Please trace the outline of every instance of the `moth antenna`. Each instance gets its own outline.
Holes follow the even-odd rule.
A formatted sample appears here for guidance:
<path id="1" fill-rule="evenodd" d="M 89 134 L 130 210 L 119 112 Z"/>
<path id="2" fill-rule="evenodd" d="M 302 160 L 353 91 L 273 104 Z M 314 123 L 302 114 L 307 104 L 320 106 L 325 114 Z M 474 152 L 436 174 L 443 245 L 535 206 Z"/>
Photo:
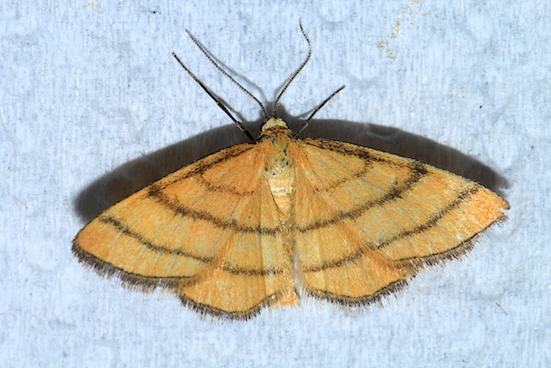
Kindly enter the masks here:
<path id="1" fill-rule="evenodd" d="M 217 96 L 216 96 L 200 81 L 180 59 L 174 52 L 172 54 L 173 56 L 190 76 L 191 76 L 194 81 L 198 83 L 201 87 L 216 103 L 230 118 L 243 133 L 247 136 L 249 140 L 253 141 L 255 140 L 250 133 L 244 126 L 241 122 L 236 119 L 227 108 L 220 100 Z"/>
<path id="2" fill-rule="evenodd" d="M 273 111 L 273 117 L 277 119 L 277 107 L 282 96 L 285 92 L 289 86 L 302 70 L 308 62 L 312 54 L 312 47 L 311 42 L 309 38 L 303 28 L 301 21 L 299 20 L 300 29 L 308 45 L 308 52 L 307 56 L 303 62 L 300 66 L 286 83 L 274 102 Z"/>
<path id="3" fill-rule="evenodd" d="M 332 98 L 346 87 L 345 84 L 335 91 L 320 104 L 312 113 L 307 119 L 300 130 L 296 135 L 300 135 L 308 126 L 310 121 L 318 111 L 320 111 L 322 107 L 332 99 Z"/>
<path id="4" fill-rule="evenodd" d="M 224 75 L 228 78 L 235 84 L 244 92 L 252 98 L 260 107 L 266 121 L 269 117 L 269 116 L 264 106 L 260 100 L 255 96 L 236 80 L 218 64 L 197 39 L 193 36 L 189 30 L 185 30 L 188 34 L 188 35 L 195 44 L 211 63 Z"/>

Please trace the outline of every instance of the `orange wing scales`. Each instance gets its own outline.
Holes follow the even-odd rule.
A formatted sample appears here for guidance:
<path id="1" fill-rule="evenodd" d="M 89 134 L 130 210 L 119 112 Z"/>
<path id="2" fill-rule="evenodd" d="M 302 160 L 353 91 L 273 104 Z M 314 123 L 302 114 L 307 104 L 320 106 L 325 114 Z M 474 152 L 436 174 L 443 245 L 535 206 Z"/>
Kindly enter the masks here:
<path id="1" fill-rule="evenodd" d="M 233 319 L 249 318 L 268 306 L 299 304 L 299 295 L 303 294 L 346 305 L 364 305 L 400 288 L 424 265 L 459 256 L 469 249 L 477 235 L 504 217 L 502 210 L 509 208 L 508 203 L 484 187 L 453 174 L 406 158 L 347 143 L 296 138 L 281 120 L 269 119 L 258 142 L 239 144 L 206 157 L 154 183 L 108 209 L 82 229 L 74 241 L 73 250 L 80 260 L 104 274 L 119 276 L 125 283 L 148 290 L 160 286 L 179 294 L 183 303 L 202 313 Z"/>

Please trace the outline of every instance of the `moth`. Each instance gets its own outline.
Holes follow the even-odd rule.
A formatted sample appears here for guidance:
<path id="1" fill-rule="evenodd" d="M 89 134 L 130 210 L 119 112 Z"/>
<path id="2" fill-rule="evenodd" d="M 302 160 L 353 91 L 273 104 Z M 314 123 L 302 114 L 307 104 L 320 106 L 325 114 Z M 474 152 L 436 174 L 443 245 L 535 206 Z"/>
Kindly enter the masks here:
<path id="1" fill-rule="evenodd" d="M 238 144 L 205 157 L 159 180 L 107 209 L 83 228 L 74 239 L 72 251 L 81 262 L 108 276 L 116 275 L 125 283 L 146 291 L 161 287 L 177 294 L 184 304 L 201 313 L 229 319 L 246 319 L 256 315 L 266 306 L 298 306 L 301 297 L 313 297 L 344 305 L 359 306 L 371 303 L 403 287 L 422 267 L 461 255 L 470 249 L 477 235 L 505 217 L 502 210 L 510 208 L 506 201 L 481 185 L 451 173 L 411 159 L 345 142 L 298 137 L 277 115 L 278 102 L 287 88 L 309 60 L 312 50 L 310 41 L 301 26 L 301 30 L 309 46 L 308 56 L 277 97 L 272 115 L 268 114 L 263 104 L 217 64 L 190 33 L 192 39 L 212 63 L 259 103 L 266 119 L 256 140 L 210 90 L 173 54 L 184 69 L 217 103 L 249 138 L 250 142 Z M 303 130 L 313 116 L 341 87 L 320 105 L 305 123 Z"/>

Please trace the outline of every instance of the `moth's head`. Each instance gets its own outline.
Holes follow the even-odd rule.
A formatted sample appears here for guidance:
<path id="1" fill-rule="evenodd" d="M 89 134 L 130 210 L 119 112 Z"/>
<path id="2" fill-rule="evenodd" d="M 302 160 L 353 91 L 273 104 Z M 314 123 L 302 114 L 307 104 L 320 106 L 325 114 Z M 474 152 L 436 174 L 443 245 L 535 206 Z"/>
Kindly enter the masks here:
<path id="1" fill-rule="evenodd" d="M 288 126 L 286 124 L 282 119 L 276 118 L 269 118 L 264 124 L 261 129 L 261 136 L 264 135 L 269 135 L 271 131 L 273 131 L 288 130 Z"/>
<path id="2" fill-rule="evenodd" d="M 273 118 L 268 118 L 262 127 L 258 140 L 268 139 L 274 141 L 278 141 L 286 137 L 294 136 L 294 133 L 290 130 L 285 122 L 281 119 L 271 117 Z"/>

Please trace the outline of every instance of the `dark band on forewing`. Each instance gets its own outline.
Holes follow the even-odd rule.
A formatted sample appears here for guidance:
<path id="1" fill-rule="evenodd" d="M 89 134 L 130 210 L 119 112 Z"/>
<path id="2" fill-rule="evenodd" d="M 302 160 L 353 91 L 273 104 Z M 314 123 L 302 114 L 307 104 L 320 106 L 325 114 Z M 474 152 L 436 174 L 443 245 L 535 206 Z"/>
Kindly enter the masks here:
<path id="1" fill-rule="evenodd" d="M 187 257 L 205 263 L 210 263 L 214 261 L 215 257 L 204 257 L 180 250 L 181 249 L 172 249 L 165 246 L 161 246 L 145 239 L 144 237 L 137 233 L 132 231 L 119 220 L 111 216 L 99 217 L 98 220 L 104 223 L 112 225 L 114 227 L 123 234 L 133 238 L 149 249 L 164 254 L 170 254 Z M 283 270 L 275 268 L 263 269 L 248 269 L 240 267 L 236 267 L 229 264 L 225 264 L 218 268 L 233 275 L 264 276 L 275 275 L 283 273 Z"/>
<path id="2" fill-rule="evenodd" d="M 197 175 L 197 180 L 199 178 L 202 188 L 209 192 L 219 192 L 230 193 L 237 196 L 242 197 L 251 196 L 255 191 L 239 191 L 235 188 L 225 185 L 215 185 L 205 179 L 201 173 Z"/>
<path id="3" fill-rule="evenodd" d="M 411 230 L 406 230 L 395 236 L 389 239 L 383 241 L 379 243 L 378 248 L 382 248 L 387 246 L 394 242 L 398 241 L 402 239 L 410 236 L 414 236 L 424 232 L 437 225 L 440 220 L 447 214 L 456 208 L 460 206 L 462 202 L 479 191 L 480 188 L 481 187 L 475 184 L 459 193 L 459 194 L 455 200 L 451 202 L 444 208 L 436 213 L 436 214 L 423 224 L 420 225 Z"/>
<path id="4" fill-rule="evenodd" d="M 388 240 L 379 243 L 378 248 L 381 248 L 389 245 L 393 242 L 400 240 L 409 236 L 413 236 L 424 232 L 437 225 L 437 224 L 443 217 L 461 204 L 461 202 L 474 194 L 479 190 L 480 186 L 474 186 L 461 192 L 456 199 L 448 204 L 445 208 L 438 212 L 432 217 L 424 223 L 417 226 L 410 230 L 406 230 Z M 319 272 L 330 268 L 334 268 L 343 266 L 346 264 L 355 262 L 360 260 L 365 253 L 370 247 L 362 245 L 354 252 L 332 261 L 326 261 L 317 266 L 311 266 L 305 269 L 304 272 Z M 442 252 L 443 253 L 453 252 L 455 247 Z M 433 256 L 434 254 L 425 256 L 428 257 Z M 402 259 L 399 261 L 407 260 L 409 259 Z M 421 257 L 411 257 L 414 258 L 423 258 Z M 461 247 L 461 244 L 456 247 Z"/>
<path id="5" fill-rule="evenodd" d="M 319 192 L 328 192 L 333 190 L 341 186 L 350 181 L 350 178 L 342 178 L 327 186 L 321 187 L 315 187 L 315 190 Z M 372 164 L 375 160 L 364 160 L 363 163 L 364 163 L 364 167 L 359 171 L 355 172 L 352 176 L 354 178 L 359 178 L 363 177 L 368 173 L 370 168 L 373 167 Z"/>
<path id="6" fill-rule="evenodd" d="M 187 257 L 201 262 L 208 263 L 212 262 L 214 259 L 214 257 L 205 257 L 192 254 L 188 252 L 183 251 L 179 249 L 172 249 L 165 246 L 158 245 L 146 239 L 139 234 L 135 232 L 130 230 L 127 225 L 124 224 L 113 216 L 101 216 L 97 219 L 104 223 L 112 225 L 114 227 L 123 234 L 129 237 L 133 238 L 150 250 L 165 254 L 170 254 Z"/>
<path id="7" fill-rule="evenodd" d="M 173 212 L 181 216 L 189 217 L 193 219 L 206 221 L 219 228 L 230 229 L 237 232 L 250 233 L 274 236 L 278 235 L 282 232 L 279 227 L 274 228 L 270 228 L 258 226 L 247 226 L 239 225 L 235 219 L 229 220 L 224 220 L 216 217 L 204 211 L 193 210 L 181 205 L 164 194 L 161 188 L 155 184 L 154 184 L 149 187 L 149 191 L 148 195 L 156 200 L 157 202 Z"/>
<path id="8" fill-rule="evenodd" d="M 330 261 L 324 261 L 321 265 L 317 266 L 312 266 L 304 269 L 303 272 L 318 272 L 323 271 L 330 268 L 336 268 L 341 267 L 349 263 L 352 263 L 360 260 L 365 253 L 367 249 L 363 246 L 359 246 L 356 252 L 349 254 L 337 259 Z"/>
<path id="9" fill-rule="evenodd" d="M 369 209 L 376 206 L 381 206 L 399 197 L 404 193 L 408 191 L 423 177 L 429 173 L 423 164 L 417 162 L 413 162 L 408 166 L 412 173 L 408 179 L 404 180 L 401 185 L 393 187 L 381 197 L 367 202 L 356 207 L 349 211 L 343 212 L 339 212 L 332 218 L 315 222 L 307 226 L 294 229 L 299 232 L 306 232 L 333 225 L 345 219 L 354 219 L 360 217 Z"/>
<path id="10" fill-rule="evenodd" d="M 374 155 L 367 151 L 367 149 L 361 146 L 357 146 L 352 144 L 336 141 L 318 139 L 316 140 L 310 140 L 306 141 L 307 144 L 324 149 L 340 153 L 341 154 L 349 156 L 354 156 L 362 159 L 368 161 L 384 163 L 397 167 L 404 167 L 409 166 L 415 161 L 407 159 L 405 164 L 400 164 L 395 161 L 391 161 L 379 156 Z"/>
<path id="11" fill-rule="evenodd" d="M 220 269 L 221 269 L 233 275 L 259 276 L 268 276 L 282 274 L 283 270 L 278 268 L 258 269 L 247 269 L 240 267 L 233 266 L 228 264 L 224 264 Z"/>
<path id="12" fill-rule="evenodd" d="M 255 144 L 251 143 L 243 143 L 225 149 L 224 155 L 221 154 L 221 151 L 213 154 L 214 155 L 221 156 L 216 159 L 208 162 L 202 162 L 204 159 L 205 161 L 211 156 L 208 156 L 191 165 L 197 166 L 193 170 L 187 171 L 182 175 L 178 177 L 174 178 L 169 182 L 163 183 L 163 186 L 159 186 L 161 190 L 168 186 L 185 179 L 194 175 L 200 174 L 204 172 L 212 167 L 230 159 L 237 157 L 255 147 Z"/>

